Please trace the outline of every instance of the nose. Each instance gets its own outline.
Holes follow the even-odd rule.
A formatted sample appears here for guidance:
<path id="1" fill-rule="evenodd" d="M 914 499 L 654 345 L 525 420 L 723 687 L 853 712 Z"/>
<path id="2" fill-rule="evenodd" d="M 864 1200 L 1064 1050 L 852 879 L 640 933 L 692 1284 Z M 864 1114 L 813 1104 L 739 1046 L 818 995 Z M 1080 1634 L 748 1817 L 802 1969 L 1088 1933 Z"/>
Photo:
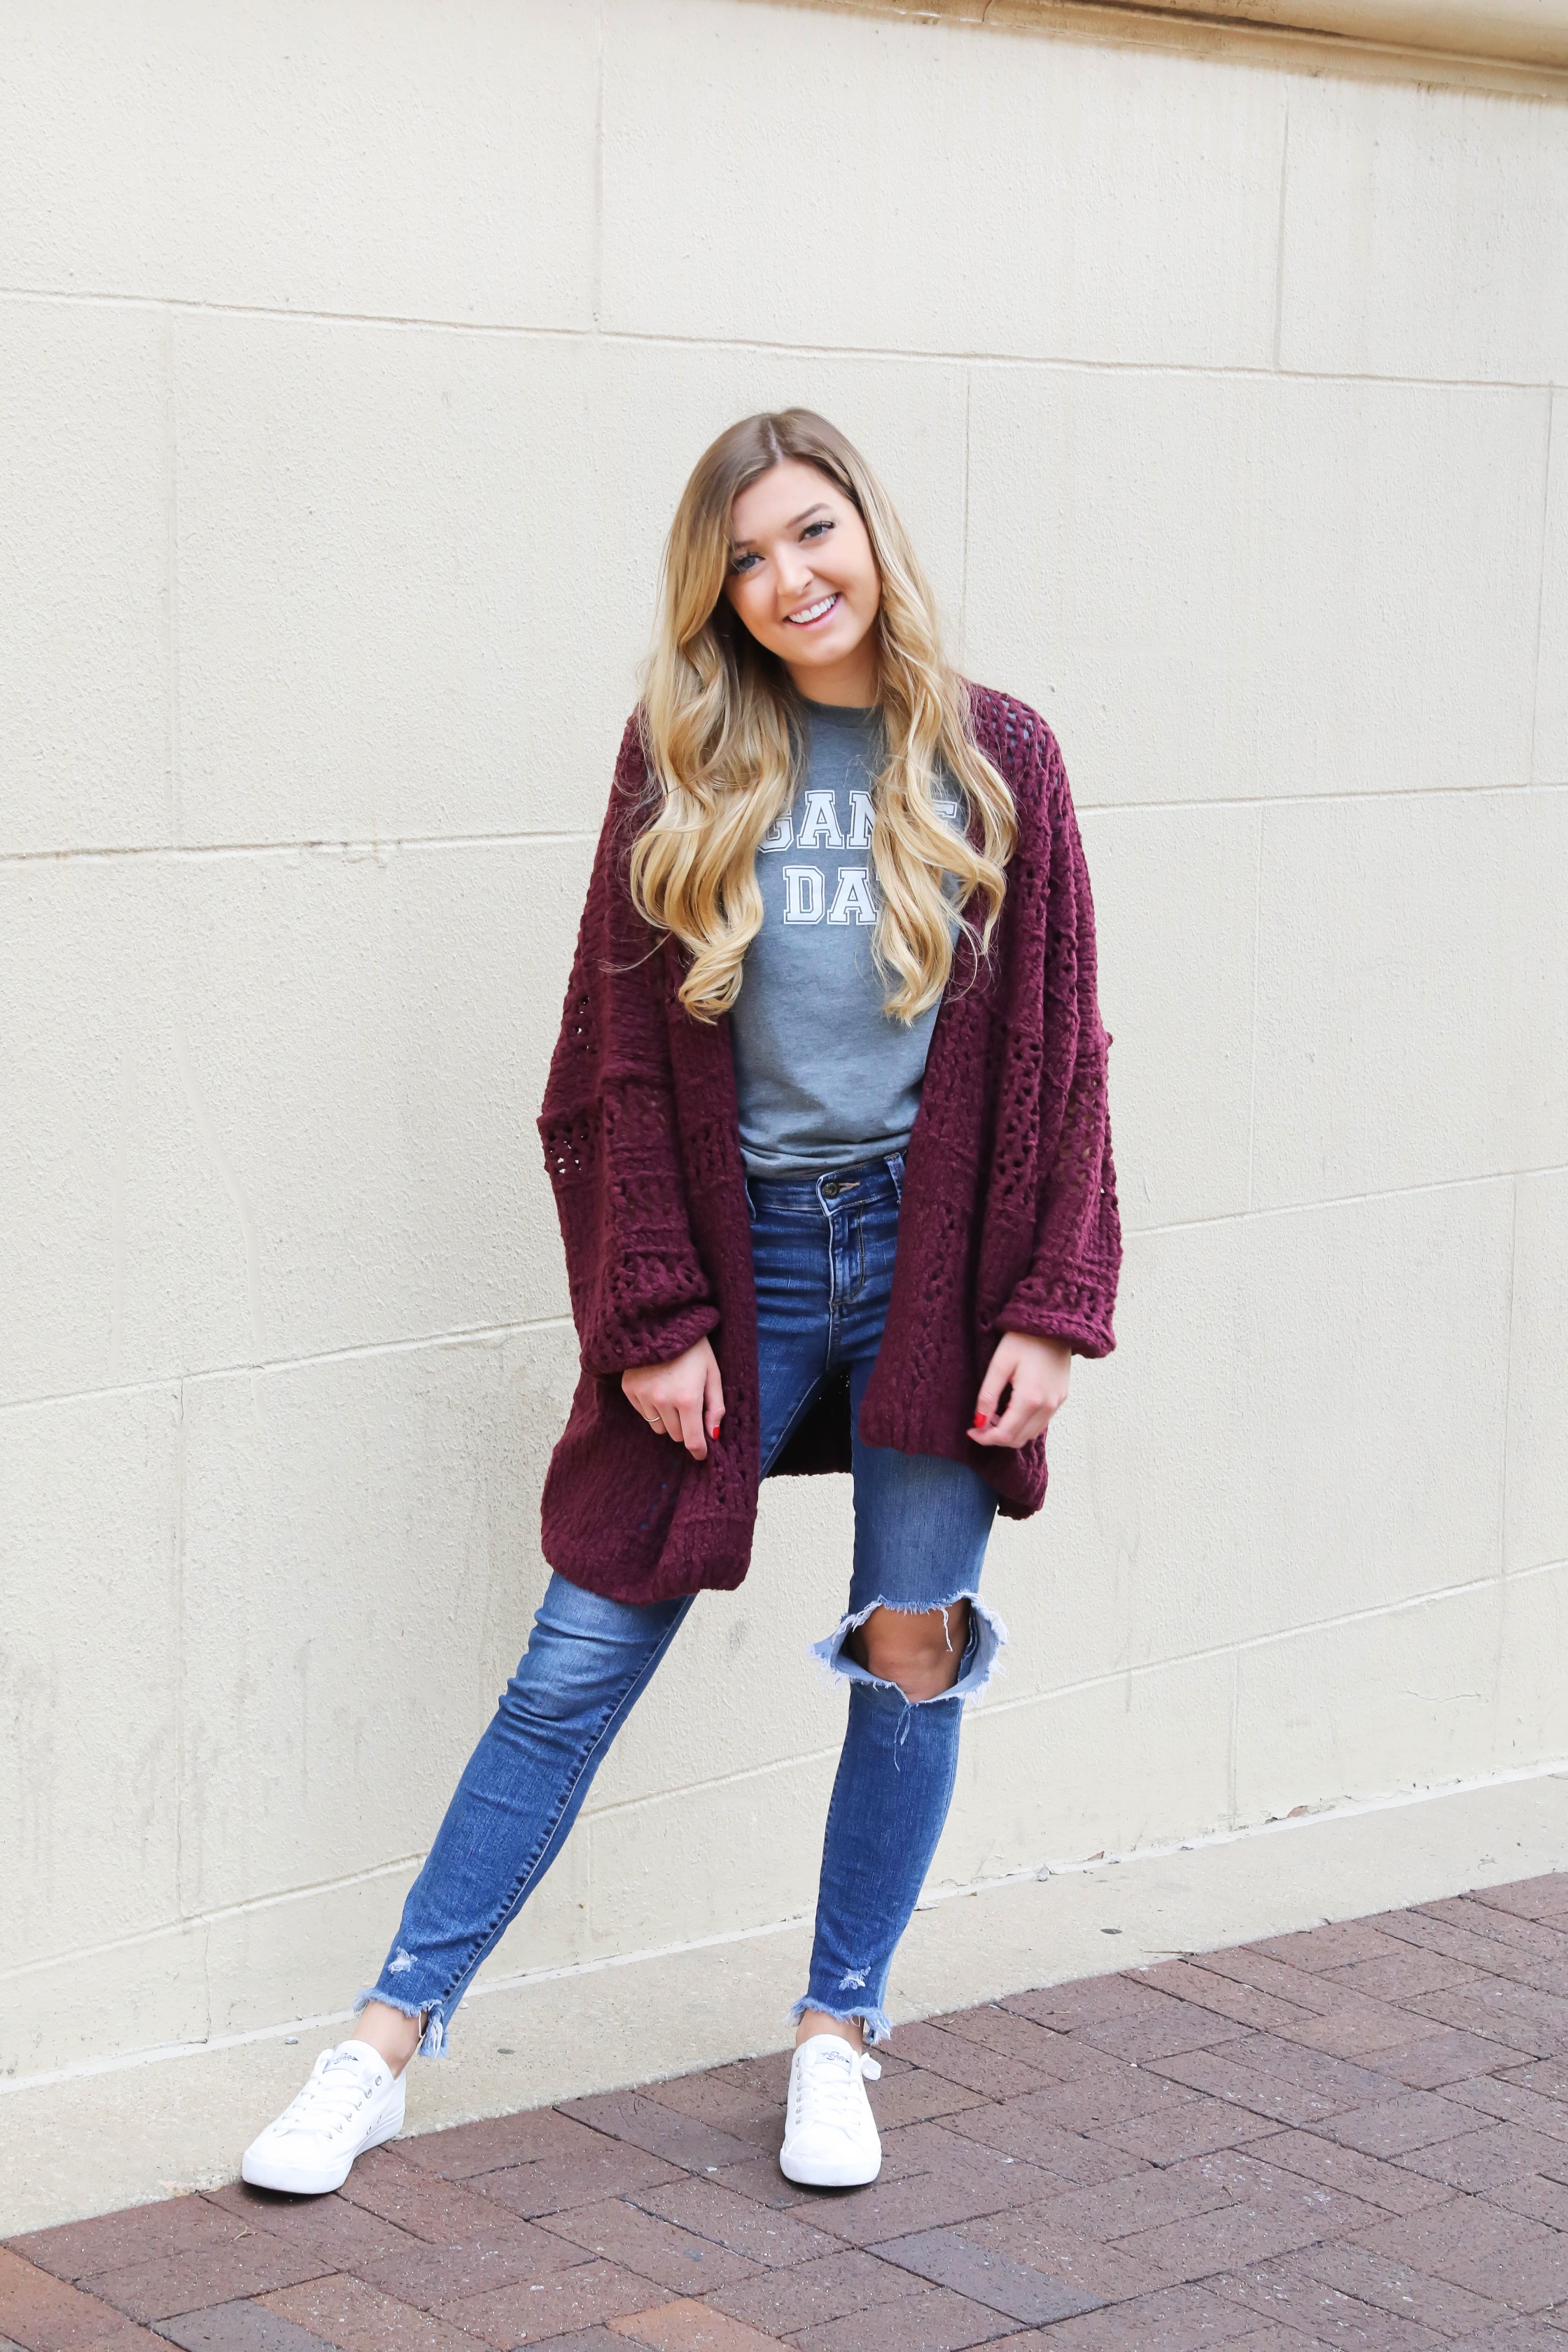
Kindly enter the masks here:
<path id="1" fill-rule="evenodd" d="M 776 572 L 780 598 L 787 608 L 798 603 L 810 585 L 813 576 L 809 557 L 804 550 L 792 548 L 784 551 L 777 559 Z"/>

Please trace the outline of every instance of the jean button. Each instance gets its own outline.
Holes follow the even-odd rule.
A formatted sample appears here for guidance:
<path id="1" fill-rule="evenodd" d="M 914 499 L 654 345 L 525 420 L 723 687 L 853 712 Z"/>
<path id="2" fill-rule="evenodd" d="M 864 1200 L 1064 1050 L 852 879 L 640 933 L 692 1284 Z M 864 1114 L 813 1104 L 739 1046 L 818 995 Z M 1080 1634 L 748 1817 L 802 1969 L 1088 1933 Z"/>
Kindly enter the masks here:
<path id="1" fill-rule="evenodd" d="M 843 1188 L 841 1183 L 837 1180 L 829 1180 L 823 1186 L 824 1198 L 837 1198 L 841 1192 Z"/>

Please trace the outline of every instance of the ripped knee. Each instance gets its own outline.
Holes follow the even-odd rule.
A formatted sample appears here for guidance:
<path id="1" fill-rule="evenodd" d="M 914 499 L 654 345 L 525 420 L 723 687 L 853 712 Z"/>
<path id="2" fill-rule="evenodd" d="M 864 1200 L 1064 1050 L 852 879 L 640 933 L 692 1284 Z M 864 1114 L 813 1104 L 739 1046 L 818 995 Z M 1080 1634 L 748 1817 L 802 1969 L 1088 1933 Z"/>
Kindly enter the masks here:
<path id="1" fill-rule="evenodd" d="M 1005 1626 L 993 1610 L 971 1591 L 928 1610 L 910 1610 L 894 1603 L 874 1602 L 844 1617 L 830 1636 L 811 1645 L 811 1653 L 829 1675 L 868 1688 L 897 1689 L 910 1705 L 952 1696 L 963 1704 L 982 1695 L 997 1668 L 999 1654 L 1008 1638 Z M 910 1643 L 900 1656 L 889 1649 L 900 1635 Z M 919 1673 L 923 1650 L 925 1674 Z"/>
<path id="2" fill-rule="evenodd" d="M 963 1597 L 928 1611 L 903 1611 L 879 1606 L 848 1633 L 845 1646 L 850 1657 L 878 1679 L 896 1685 L 909 1700 L 917 1701 L 941 1696 L 956 1685 L 970 1636 L 970 1601 Z"/>

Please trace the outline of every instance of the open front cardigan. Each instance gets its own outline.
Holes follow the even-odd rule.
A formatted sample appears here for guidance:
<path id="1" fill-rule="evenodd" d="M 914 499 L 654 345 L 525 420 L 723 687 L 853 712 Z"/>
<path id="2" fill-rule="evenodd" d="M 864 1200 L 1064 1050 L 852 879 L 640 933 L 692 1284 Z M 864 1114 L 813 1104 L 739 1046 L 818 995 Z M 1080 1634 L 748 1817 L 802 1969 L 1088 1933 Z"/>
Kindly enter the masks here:
<path id="1" fill-rule="evenodd" d="M 552 1454 L 542 1493 L 542 1550 L 563 1577 L 606 1597 L 641 1603 L 742 1581 L 750 1560 L 761 1478 L 756 1316 L 730 1021 L 697 1022 L 678 1001 L 685 952 L 637 914 L 626 878 L 630 846 L 660 803 L 635 714 L 625 735 L 593 872 L 539 1126 L 563 1234 L 582 1371 L 566 1426 Z M 1003 911 L 985 957 L 962 934 L 932 1034 L 920 1110 L 908 1149 L 890 1308 L 860 1413 L 868 1443 L 968 1463 L 997 1490 L 1003 1515 L 1022 1518 L 1039 1508 L 1047 1481 L 1044 1435 L 1016 1450 L 974 1446 L 967 1434 L 982 1376 L 1004 1330 L 1060 1339 L 1088 1357 L 1109 1353 L 1121 1246 L 1105 1089 L 1109 1038 L 1098 1013 L 1093 904 L 1060 751 L 1042 718 L 1003 694 L 971 688 L 973 734 L 1013 792 L 1019 827 Z M 620 1388 L 624 1370 L 672 1360 L 707 1334 L 718 1358 L 726 1405 L 721 1435 L 701 1463 L 648 1427 Z M 848 1384 L 829 1381 L 774 1466 L 777 1473 L 849 1469 Z"/>

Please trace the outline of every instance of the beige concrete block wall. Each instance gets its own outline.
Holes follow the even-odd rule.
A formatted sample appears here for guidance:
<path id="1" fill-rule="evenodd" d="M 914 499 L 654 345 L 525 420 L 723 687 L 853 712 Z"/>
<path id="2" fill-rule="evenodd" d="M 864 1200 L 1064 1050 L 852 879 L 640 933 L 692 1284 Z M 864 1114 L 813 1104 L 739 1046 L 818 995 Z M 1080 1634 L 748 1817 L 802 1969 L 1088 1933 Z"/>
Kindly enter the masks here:
<path id="1" fill-rule="evenodd" d="M 751 406 L 810 402 L 863 440 L 908 513 L 969 669 L 1037 703 L 1064 741 L 1097 887 L 1127 1252 L 1119 1354 L 1077 1373 L 1044 1514 L 996 1536 L 988 1584 L 1015 1636 L 1007 1676 L 973 1717 L 938 1889 L 1542 1764 L 1568 1754 L 1563 1632 L 1568 1600 L 1568 966 L 1560 934 L 1568 784 L 1568 112 L 1558 103 L 736 0 L 266 0 L 246 11 L 16 0 L 0 25 L 0 670 L 5 709 L 0 880 L 0 1437 L 3 1496 L 0 2069 L 16 2080 L 332 2012 L 374 1972 L 453 1779 L 522 1643 L 542 1584 L 537 1494 L 574 1376 L 563 1266 L 533 1125 L 594 833 L 648 624 L 658 543 L 685 471 L 714 430 Z M 767 1491 L 753 1578 L 702 1606 L 602 1775 L 572 1849 L 491 1970 L 557 1969 L 795 1918 L 808 1909 L 841 1709 L 805 1654 L 842 1605 L 850 1496 L 837 1480 Z"/>

